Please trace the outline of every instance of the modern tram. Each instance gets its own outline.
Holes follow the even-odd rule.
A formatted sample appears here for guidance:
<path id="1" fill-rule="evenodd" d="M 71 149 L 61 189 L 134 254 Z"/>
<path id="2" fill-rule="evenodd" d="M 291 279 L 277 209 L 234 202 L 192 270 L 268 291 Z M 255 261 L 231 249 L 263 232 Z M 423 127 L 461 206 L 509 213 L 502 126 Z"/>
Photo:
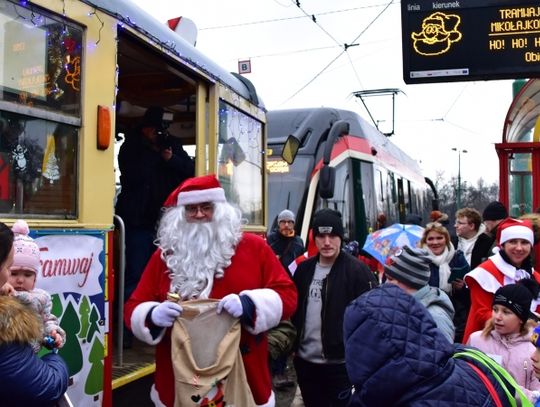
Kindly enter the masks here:
<path id="1" fill-rule="evenodd" d="M 418 163 L 393 144 L 388 138 L 354 112 L 322 107 L 314 108 L 268 111 L 268 123 L 269 219 L 275 221 L 277 214 L 284 209 L 291 209 L 296 215 L 296 231 L 307 244 L 311 215 L 319 209 L 326 207 L 342 212 L 346 241 L 355 240 L 362 244 L 369 233 L 385 224 L 404 223 L 408 214 L 418 214 L 426 220 L 435 201 L 429 201 L 428 190 L 432 189 L 432 197 L 437 197 L 432 181 L 423 177 Z"/>

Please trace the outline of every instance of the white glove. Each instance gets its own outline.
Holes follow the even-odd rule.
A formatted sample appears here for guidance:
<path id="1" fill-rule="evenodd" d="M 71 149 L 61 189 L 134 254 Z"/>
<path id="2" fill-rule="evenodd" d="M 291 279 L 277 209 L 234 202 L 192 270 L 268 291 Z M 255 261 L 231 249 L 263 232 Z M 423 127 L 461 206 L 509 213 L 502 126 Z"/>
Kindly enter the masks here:
<path id="1" fill-rule="evenodd" d="M 151 320 L 156 326 L 161 327 L 171 327 L 178 316 L 180 316 L 183 310 L 181 306 L 174 302 L 168 301 L 164 301 L 155 307 L 151 312 Z"/>
<path id="2" fill-rule="evenodd" d="M 229 294 L 220 300 L 217 307 L 217 314 L 221 313 L 222 309 L 224 309 L 232 316 L 236 318 L 240 318 L 243 313 L 243 309 L 241 301 L 239 295 L 235 294 Z"/>

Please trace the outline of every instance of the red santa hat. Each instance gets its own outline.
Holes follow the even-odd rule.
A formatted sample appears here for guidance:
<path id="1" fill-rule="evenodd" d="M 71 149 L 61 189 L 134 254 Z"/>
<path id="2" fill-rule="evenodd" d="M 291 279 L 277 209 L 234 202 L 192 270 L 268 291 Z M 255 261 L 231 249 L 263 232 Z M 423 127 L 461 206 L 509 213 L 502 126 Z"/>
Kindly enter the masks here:
<path id="1" fill-rule="evenodd" d="M 225 202 L 226 200 L 224 191 L 215 175 L 211 174 L 208 175 L 190 178 L 186 180 L 170 194 L 164 204 L 165 207 L 168 207 L 201 203 L 206 202 Z"/>
<path id="2" fill-rule="evenodd" d="M 533 233 L 532 224 L 529 220 L 523 220 L 508 218 L 499 224 L 497 231 L 497 240 L 499 247 L 507 241 L 513 239 L 523 239 L 529 241 L 534 246 L 534 237 Z"/>

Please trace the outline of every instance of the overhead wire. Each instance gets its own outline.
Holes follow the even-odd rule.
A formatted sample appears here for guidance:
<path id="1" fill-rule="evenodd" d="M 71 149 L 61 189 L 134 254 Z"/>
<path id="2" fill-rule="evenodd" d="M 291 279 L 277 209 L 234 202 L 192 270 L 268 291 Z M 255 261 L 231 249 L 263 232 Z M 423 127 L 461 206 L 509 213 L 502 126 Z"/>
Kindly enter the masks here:
<path id="1" fill-rule="evenodd" d="M 232 24 L 204 27 L 199 28 L 199 31 L 210 30 L 222 29 L 235 28 L 243 26 L 256 25 L 284 21 L 301 19 L 305 18 L 305 14 L 304 16 L 295 16 L 252 21 Z M 381 3 L 377 5 L 373 5 L 350 8 L 344 9 L 332 10 L 324 12 L 320 12 L 313 14 L 319 16 L 320 16 L 353 11 L 371 8 L 380 7 Z M 291 6 L 296 4 L 290 4 Z"/>
<path id="2" fill-rule="evenodd" d="M 296 4 L 299 9 L 303 12 L 305 16 L 309 17 L 322 31 L 338 45 L 343 48 L 344 48 L 344 44 L 341 43 L 333 36 L 321 25 L 317 22 L 317 20 L 315 16 L 315 14 L 310 14 L 304 10 L 301 6 L 299 1 L 295 0 L 291 0 L 292 2 Z"/>
<path id="3" fill-rule="evenodd" d="M 290 96 L 283 101 L 280 105 L 282 105 L 286 103 L 295 97 L 305 89 L 312 83 L 333 64 L 336 60 L 340 58 L 343 53 L 347 52 L 348 47 L 344 47 L 340 53 L 333 59 L 320 71 L 311 79 L 299 89 Z M 355 38 L 351 43 L 352 44 L 356 43 L 356 42 L 381 16 L 390 6 L 395 0 L 391 0 L 377 15 Z"/>

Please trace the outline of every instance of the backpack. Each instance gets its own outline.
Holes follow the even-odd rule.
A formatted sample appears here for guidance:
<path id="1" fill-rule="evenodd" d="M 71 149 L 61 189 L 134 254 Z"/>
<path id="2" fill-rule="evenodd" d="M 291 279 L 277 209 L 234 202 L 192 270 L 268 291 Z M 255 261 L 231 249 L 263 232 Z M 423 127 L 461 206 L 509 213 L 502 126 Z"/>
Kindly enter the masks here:
<path id="1" fill-rule="evenodd" d="M 498 382 L 506 395 L 509 403 L 512 407 L 533 407 L 533 405 L 528 399 L 520 387 L 509 373 L 500 365 L 492 359 L 480 351 L 470 348 L 461 348 L 453 357 L 465 360 L 481 378 L 492 396 L 497 406 L 502 406 L 501 401 L 493 385 L 481 370 L 470 361 L 476 362 L 486 368 Z"/>

